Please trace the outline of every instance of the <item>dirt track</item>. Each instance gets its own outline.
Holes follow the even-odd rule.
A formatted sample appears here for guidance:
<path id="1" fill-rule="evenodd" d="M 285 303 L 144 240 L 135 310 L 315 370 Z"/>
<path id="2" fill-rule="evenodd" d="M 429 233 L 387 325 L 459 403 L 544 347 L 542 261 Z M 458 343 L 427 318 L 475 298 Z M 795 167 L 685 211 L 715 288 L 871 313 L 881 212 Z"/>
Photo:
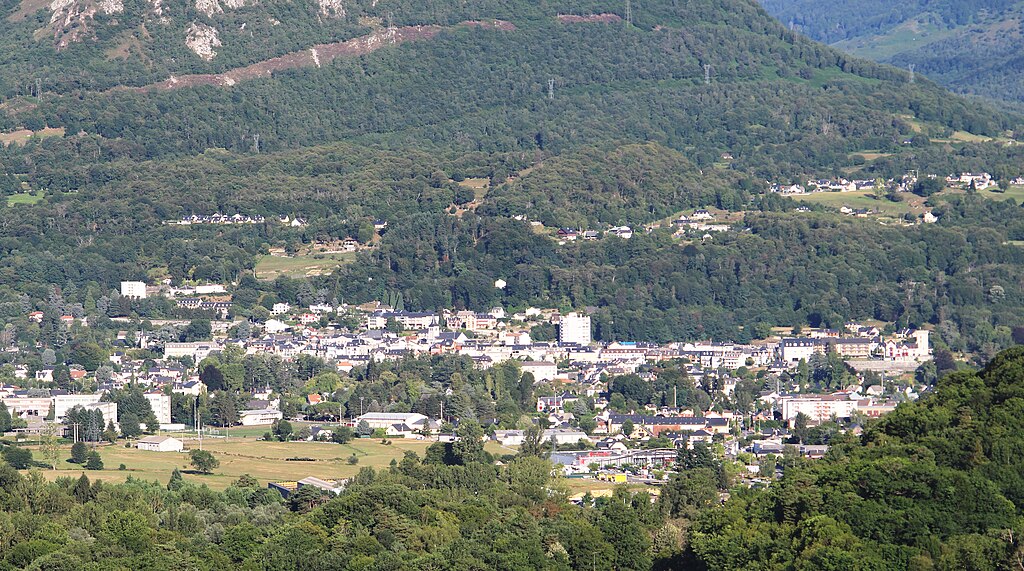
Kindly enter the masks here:
<path id="1" fill-rule="evenodd" d="M 367 54 L 389 45 L 395 45 L 416 40 L 429 39 L 445 29 L 441 26 L 429 25 L 383 29 L 368 35 L 341 42 L 315 45 L 308 49 L 289 53 L 281 56 L 218 74 L 197 74 L 172 77 L 165 81 L 137 88 L 129 88 L 135 91 L 169 90 L 206 85 L 229 87 L 241 81 L 271 76 L 275 72 L 303 67 L 320 67 L 329 63 L 339 57 L 356 57 Z M 477 27 L 505 31 L 515 30 L 515 26 L 509 22 L 498 20 L 490 21 L 471 21 L 463 22 L 458 26 Z"/>

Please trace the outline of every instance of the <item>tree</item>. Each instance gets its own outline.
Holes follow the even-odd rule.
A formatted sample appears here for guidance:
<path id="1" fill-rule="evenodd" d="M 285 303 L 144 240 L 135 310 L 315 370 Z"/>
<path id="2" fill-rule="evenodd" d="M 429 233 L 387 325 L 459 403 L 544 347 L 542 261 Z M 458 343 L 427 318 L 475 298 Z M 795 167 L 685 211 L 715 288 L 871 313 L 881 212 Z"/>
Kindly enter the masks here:
<path id="1" fill-rule="evenodd" d="M 547 458 L 550 453 L 543 441 L 543 431 L 538 427 L 532 425 L 525 430 L 522 444 L 519 449 L 519 456 L 531 456 L 539 458 Z"/>
<path id="2" fill-rule="evenodd" d="M 285 441 L 290 440 L 293 434 L 293 426 L 286 420 L 282 419 L 274 422 L 272 426 L 273 434 L 281 441 Z"/>
<path id="3" fill-rule="evenodd" d="M 94 450 L 94 451 L 89 452 L 86 463 L 85 464 L 85 468 L 89 470 L 102 470 L 104 466 L 103 462 L 98 452 Z"/>
<path id="4" fill-rule="evenodd" d="M 101 348 L 98 344 L 90 342 L 76 343 L 72 348 L 69 356 L 72 362 L 80 365 L 88 371 L 95 371 L 107 362 L 107 352 Z"/>
<path id="5" fill-rule="evenodd" d="M 30 450 L 16 446 L 5 446 L 3 450 L 2 454 L 7 463 L 16 469 L 28 469 L 33 463 L 32 453 Z"/>
<path id="6" fill-rule="evenodd" d="M 84 464 L 88 458 L 88 449 L 85 443 L 81 441 L 74 443 L 71 449 L 71 462 L 79 464 Z"/>
<path id="7" fill-rule="evenodd" d="M 200 374 L 200 379 L 206 386 L 209 391 L 213 392 L 223 390 L 225 386 L 224 378 L 223 374 L 217 366 L 213 364 L 206 364 L 203 368 Z"/>
<path id="8" fill-rule="evenodd" d="M 58 459 L 60 455 L 60 445 L 58 435 L 59 428 L 57 424 L 46 423 L 40 434 L 40 441 L 41 443 L 40 450 L 43 456 L 52 469 L 56 469 Z"/>
<path id="9" fill-rule="evenodd" d="M 212 470 L 220 466 L 220 462 L 208 451 L 195 449 L 190 451 L 189 456 L 191 465 L 199 472 L 205 474 L 212 473 Z"/>
<path id="10" fill-rule="evenodd" d="M 239 419 L 239 414 L 235 395 L 229 391 L 222 390 L 215 393 L 210 401 L 210 410 L 214 422 L 220 426 L 224 427 L 231 426 L 237 423 Z"/>
<path id="11" fill-rule="evenodd" d="M 182 474 L 176 467 L 172 472 L 166 488 L 170 491 L 176 491 L 180 489 L 184 486 L 184 480 Z"/>
<path id="12" fill-rule="evenodd" d="M 630 420 L 627 419 L 622 423 L 620 431 L 624 435 L 629 438 L 635 429 L 634 423 Z"/>
<path id="13" fill-rule="evenodd" d="M 923 197 L 927 197 L 942 191 L 942 184 L 937 178 L 929 177 L 923 177 L 916 182 L 912 190 L 913 193 Z"/>
<path id="14" fill-rule="evenodd" d="M 331 440 L 336 443 L 343 444 L 350 442 L 355 437 L 355 433 L 350 427 L 342 426 L 333 431 L 331 436 Z"/>
<path id="15" fill-rule="evenodd" d="M 484 435 L 482 427 L 475 421 L 466 420 L 460 423 L 456 431 L 457 440 L 452 444 L 452 451 L 455 459 L 459 464 L 464 465 L 479 462 L 484 462 L 487 460 L 482 440 Z"/>
<path id="16" fill-rule="evenodd" d="M 369 425 L 366 420 L 360 420 L 356 428 L 356 433 L 362 438 L 368 437 L 372 434 L 373 430 Z"/>
<path id="17" fill-rule="evenodd" d="M 120 415 L 120 426 L 122 435 L 126 438 L 135 438 L 141 435 L 142 431 L 139 418 L 135 413 L 125 413 Z"/>
<path id="18" fill-rule="evenodd" d="M 4 434 L 12 429 L 13 421 L 12 417 L 5 403 L 0 402 L 0 435 Z"/>
<path id="19" fill-rule="evenodd" d="M 697 468 L 683 471 L 673 477 L 671 481 L 663 487 L 659 503 L 671 517 L 686 517 L 691 518 L 696 515 L 699 511 L 708 507 L 717 499 L 717 478 L 713 470 L 709 468 Z"/>
<path id="20" fill-rule="evenodd" d="M 209 339 L 212 333 L 211 325 L 209 320 L 192 320 L 186 328 L 182 332 L 179 339 L 182 342 L 188 342 L 201 341 Z"/>
<path id="21" fill-rule="evenodd" d="M 102 434 L 102 439 L 108 442 L 113 443 L 117 440 L 117 432 L 113 420 L 110 420 Z"/>

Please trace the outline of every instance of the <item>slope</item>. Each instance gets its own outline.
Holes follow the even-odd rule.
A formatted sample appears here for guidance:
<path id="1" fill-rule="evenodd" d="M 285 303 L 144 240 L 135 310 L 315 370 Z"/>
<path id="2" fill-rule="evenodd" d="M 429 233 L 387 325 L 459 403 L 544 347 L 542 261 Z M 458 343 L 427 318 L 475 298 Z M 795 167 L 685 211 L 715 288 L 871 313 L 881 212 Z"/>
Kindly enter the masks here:
<path id="1" fill-rule="evenodd" d="M 885 569 L 1007 569 L 1019 566 L 1024 549 L 1019 536 L 1024 498 L 1021 494 L 1022 400 L 1024 393 L 1024 348 L 1016 347 L 997 356 L 980 372 L 957 372 L 944 377 L 930 394 L 913 403 L 905 403 L 866 432 L 861 439 L 838 435 L 826 459 L 813 464 L 789 463 L 780 485 L 773 486 L 767 494 L 743 493 L 723 509 L 705 514 L 691 535 L 692 555 L 708 569 L 748 568 L 770 552 L 773 563 L 782 568 Z"/>
<path id="2" fill-rule="evenodd" d="M 850 53 L 906 68 L 913 66 L 916 72 L 929 77 L 954 91 L 1018 104 L 1024 96 L 1016 71 L 1024 64 L 1018 59 L 1022 42 L 1022 4 L 1017 0 L 978 0 L 966 2 L 901 2 L 894 5 L 888 2 L 808 2 L 801 0 L 763 0 L 762 4 L 769 12 L 791 28 Z"/>

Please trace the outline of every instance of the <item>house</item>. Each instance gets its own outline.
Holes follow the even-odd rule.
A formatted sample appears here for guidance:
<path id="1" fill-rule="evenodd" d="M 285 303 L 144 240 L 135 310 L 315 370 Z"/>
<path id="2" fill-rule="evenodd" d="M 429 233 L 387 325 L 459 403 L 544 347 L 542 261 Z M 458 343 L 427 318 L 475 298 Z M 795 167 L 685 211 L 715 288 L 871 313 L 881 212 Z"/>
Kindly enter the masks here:
<path id="1" fill-rule="evenodd" d="M 609 229 L 609 234 L 625 239 L 630 239 L 633 235 L 633 230 L 628 226 L 617 226 Z"/>
<path id="2" fill-rule="evenodd" d="M 312 426 L 310 430 L 310 435 L 309 440 L 314 441 L 328 441 L 332 439 L 333 435 L 333 430 L 324 428 L 320 426 Z"/>
<path id="3" fill-rule="evenodd" d="M 705 209 L 697 209 L 690 218 L 693 220 L 710 220 L 715 218 L 714 214 L 709 211 Z"/>
<path id="4" fill-rule="evenodd" d="M 136 447 L 140 450 L 159 452 L 182 452 L 184 448 L 183 442 L 175 438 L 167 436 L 158 436 L 154 435 L 143 438 L 137 441 Z"/>
<path id="5" fill-rule="evenodd" d="M 283 302 L 274 303 L 270 312 L 274 315 L 279 315 L 284 314 L 289 312 L 291 308 L 290 304 Z"/>
<path id="6" fill-rule="evenodd" d="M 404 423 L 396 423 L 388 427 L 385 432 L 388 437 L 403 438 L 410 438 L 417 437 L 418 435 L 415 429 Z"/>
<path id="7" fill-rule="evenodd" d="M 578 231 L 574 229 L 568 228 L 560 228 L 557 232 L 558 239 L 568 241 L 572 241 L 576 240 L 579 235 Z"/>

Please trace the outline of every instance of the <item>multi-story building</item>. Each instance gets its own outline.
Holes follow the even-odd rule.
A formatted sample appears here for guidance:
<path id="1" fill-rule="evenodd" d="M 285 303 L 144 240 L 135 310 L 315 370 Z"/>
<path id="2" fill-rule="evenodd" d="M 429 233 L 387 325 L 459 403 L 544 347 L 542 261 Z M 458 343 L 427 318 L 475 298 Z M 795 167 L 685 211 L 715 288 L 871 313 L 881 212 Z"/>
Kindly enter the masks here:
<path id="1" fill-rule="evenodd" d="M 120 288 L 121 296 L 123 297 L 135 299 L 144 299 L 147 297 L 146 284 L 140 281 L 122 281 L 120 284 Z"/>
<path id="2" fill-rule="evenodd" d="M 573 343 L 581 345 L 587 345 L 591 343 L 591 320 L 590 316 L 574 313 L 570 313 L 561 317 L 558 324 L 558 328 L 559 342 L 564 344 Z"/>

